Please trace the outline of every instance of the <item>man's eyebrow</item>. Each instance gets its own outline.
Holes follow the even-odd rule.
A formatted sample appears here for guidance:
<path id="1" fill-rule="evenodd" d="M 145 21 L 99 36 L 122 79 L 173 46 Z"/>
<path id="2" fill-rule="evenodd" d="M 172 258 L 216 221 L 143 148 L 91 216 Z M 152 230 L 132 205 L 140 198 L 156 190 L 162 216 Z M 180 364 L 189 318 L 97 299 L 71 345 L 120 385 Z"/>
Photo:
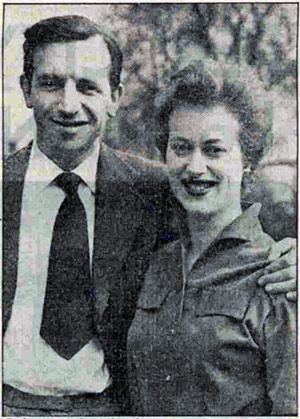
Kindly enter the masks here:
<path id="1" fill-rule="evenodd" d="M 79 78 L 77 81 L 77 83 L 83 83 L 92 85 L 97 86 L 97 83 L 94 81 L 90 79 L 84 78 Z"/>
<path id="2" fill-rule="evenodd" d="M 83 87 L 81 88 L 87 87 L 91 88 L 97 91 L 98 92 L 102 92 L 101 86 L 95 81 L 90 79 L 84 78 L 79 78 L 76 82 L 77 87 Z"/>
<path id="3" fill-rule="evenodd" d="M 54 74 L 42 74 L 38 76 L 37 77 L 37 81 L 51 80 L 53 79 L 60 80 L 64 80 L 65 78 L 61 76 Z"/>

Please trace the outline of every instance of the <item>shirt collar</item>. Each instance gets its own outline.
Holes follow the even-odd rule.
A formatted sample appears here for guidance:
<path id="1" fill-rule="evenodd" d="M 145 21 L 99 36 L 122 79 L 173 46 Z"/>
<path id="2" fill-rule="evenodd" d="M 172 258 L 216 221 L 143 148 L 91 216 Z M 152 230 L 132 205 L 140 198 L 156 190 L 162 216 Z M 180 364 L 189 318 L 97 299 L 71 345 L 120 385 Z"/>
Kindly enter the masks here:
<path id="1" fill-rule="evenodd" d="M 203 313 L 214 308 L 216 303 L 222 301 L 222 304 L 219 304 L 218 313 L 234 313 L 242 316 L 249 300 L 249 296 L 256 285 L 256 282 L 246 281 L 239 282 L 235 281 L 226 282 L 228 278 L 227 260 L 228 254 L 225 257 L 225 264 L 221 254 L 217 252 L 213 252 L 211 260 L 207 264 L 207 259 L 202 259 L 201 268 L 201 276 L 197 274 L 190 280 L 189 285 L 193 284 L 199 290 L 207 287 L 205 297 L 203 304 L 198 306 L 197 311 Z M 140 294 L 137 305 L 142 308 L 151 309 L 158 308 L 165 300 L 170 290 L 175 290 L 178 292 L 183 289 L 181 236 L 181 241 L 176 241 L 165 246 L 156 255 L 146 275 L 143 287 L 143 291 Z M 227 243 L 221 243 L 222 240 L 228 240 L 230 249 L 230 240 L 237 240 L 250 242 L 257 241 L 261 242 L 262 236 L 262 229 L 258 219 L 258 215 L 261 207 L 261 203 L 255 203 L 246 210 L 229 225 L 225 228 L 211 245 L 210 249 L 216 246 L 225 244 L 225 250 Z M 268 262 L 263 258 L 258 255 L 258 258 L 254 260 L 249 271 L 263 268 L 267 266 Z M 243 269 L 243 262 L 238 257 L 230 268 L 234 274 L 235 266 Z M 237 306 L 234 304 L 237 294 L 241 301 L 241 304 Z M 213 284 L 216 285 L 225 282 L 226 287 L 209 287 Z M 219 258 L 214 262 L 215 257 Z M 247 265 L 247 270 L 250 266 L 251 265 Z"/>
<path id="2" fill-rule="evenodd" d="M 90 156 L 86 159 L 78 166 L 72 171 L 82 178 L 82 180 L 86 183 L 94 195 L 95 191 L 96 178 L 99 153 L 99 147 L 95 147 L 95 148 Z"/>
<path id="3" fill-rule="evenodd" d="M 53 181 L 57 176 L 64 171 L 43 153 L 40 151 L 35 140 L 33 144 L 26 176 L 26 184 L 34 184 L 36 193 L 38 193 Z M 99 151 L 99 147 L 95 147 L 91 155 L 83 162 L 72 171 L 73 172 L 80 176 L 93 193 L 95 193 L 95 186 Z"/>
<path id="4" fill-rule="evenodd" d="M 226 227 L 223 230 L 217 238 L 217 240 L 234 239 L 238 239 L 244 241 L 253 241 L 256 237 L 258 232 L 262 233 L 262 229 L 258 217 L 262 205 L 259 203 L 254 203 L 230 224 Z"/>
<path id="5" fill-rule="evenodd" d="M 215 244 L 220 241 L 230 239 L 234 240 L 235 239 L 243 241 L 254 241 L 258 234 L 261 234 L 262 230 L 258 217 L 261 207 L 261 203 L 254 203 L 232 222 L 221 231 L 212 244 Z M 173 201 L 177 199 L 172 196 L 172 202 L 175 208 L 176 216 L 178 223 L 181 240 L 185 248 L 188 248 L 191 243 L 186 211 L 184 209 L 178 202 Z"/>

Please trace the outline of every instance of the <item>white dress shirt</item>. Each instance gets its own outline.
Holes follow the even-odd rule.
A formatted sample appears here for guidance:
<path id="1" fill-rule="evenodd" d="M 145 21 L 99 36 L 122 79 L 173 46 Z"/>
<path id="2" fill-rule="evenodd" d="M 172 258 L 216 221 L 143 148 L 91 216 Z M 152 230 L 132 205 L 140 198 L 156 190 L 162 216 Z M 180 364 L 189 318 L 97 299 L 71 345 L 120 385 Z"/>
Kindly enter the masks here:
<path id="1" fill-rule="evenodd" d="M 70 395 L 91 392 L 102 392 L 110 385 L 109 373 L 104 361 L 104 355 L 99 342 L 93 339 L 68 361 L 61 357 L 40 337 L 40 329 L 47 278 L 48 260 L 54 223 L 60 206 L 65 197 L 65 193 L 58 187 L 53 185 L 52 181 L 63 171 L 43 154 L 34 143 L 25 180 L 22 203 L 17 286 L 11 316 L 4 339 L 4 382 L 22 391 L 38 395 L 50 395 L 57 396 Z M 94 224 L 95 210 L 95 182 L 97 169 L 98 149 L 73 171 L 84 181 L 79 185 L 78 193 L 86 211 L 87 217 L 90 255 L 93 255 Z"/>

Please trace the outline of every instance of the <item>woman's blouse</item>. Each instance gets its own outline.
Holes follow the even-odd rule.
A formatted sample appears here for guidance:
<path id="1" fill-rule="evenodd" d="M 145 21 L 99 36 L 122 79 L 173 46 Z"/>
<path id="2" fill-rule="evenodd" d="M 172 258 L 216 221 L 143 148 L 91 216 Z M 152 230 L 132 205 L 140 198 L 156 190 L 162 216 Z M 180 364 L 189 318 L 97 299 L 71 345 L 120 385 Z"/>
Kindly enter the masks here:
<path id="1" fill-rule="evenodd" d="M 260 207 L 255 204 L 246 211 L 224 230 L 205 253 L 198 259 L 183 285 L 181 246 L 179 241 L 172 243 L 157 253 L 147 273 L 138 302 L 135 316 L 129 332 L 127 345 L 129 386 L 133 413 L 139 415 L 296 415 L 295 365 L 296 351 L 295 304 L 288 302 L 283 294 L 269 296 L 256 282 L 267 263 L 261 253 L 251 255 L 244 251 L 250 248 L 269 247 L 273 240 L 263 232 L 257 217 Z"/>

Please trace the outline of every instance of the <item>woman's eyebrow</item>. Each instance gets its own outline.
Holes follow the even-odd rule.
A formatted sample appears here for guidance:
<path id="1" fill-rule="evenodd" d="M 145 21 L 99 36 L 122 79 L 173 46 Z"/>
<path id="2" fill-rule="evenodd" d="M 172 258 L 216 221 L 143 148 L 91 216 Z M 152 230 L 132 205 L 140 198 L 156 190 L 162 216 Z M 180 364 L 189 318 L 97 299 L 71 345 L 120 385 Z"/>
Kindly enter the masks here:
<path id="1" fill-rule="evenodd" d="M 219 138 L 208 138 L 210 139 L 206 139 L 205 138 L 204 143 L 209 145 L 212 144 L 216 143 L 221 142 L 221 139 Z"/>
<path id="2" fill-rule="evenodd" d="M 190 139 L 189 138 L 182 135 L 173 134 L 175 135 L 173 136 L 169 139 L 173 141 L 175 140 L 190 141 Z"/>

